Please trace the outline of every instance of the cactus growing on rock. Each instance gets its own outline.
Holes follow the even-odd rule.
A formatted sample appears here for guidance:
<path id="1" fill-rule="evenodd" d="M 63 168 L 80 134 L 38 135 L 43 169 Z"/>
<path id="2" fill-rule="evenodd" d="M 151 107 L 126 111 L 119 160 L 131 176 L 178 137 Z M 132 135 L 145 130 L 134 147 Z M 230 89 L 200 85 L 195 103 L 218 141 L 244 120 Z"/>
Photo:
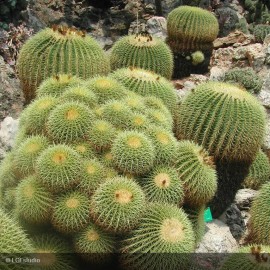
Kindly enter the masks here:
<path id="1" fill-rule="evenodd" d="M 270 25 L 268 24 L 259 24 L 255 26 L 253 30 L 253 33 L 255 37 L 255 41 L 262 43 L 263 43 L 264 40 L 266 36 L 270 34 Z"/>
<path id="2" fill-rule="evenodd" d="M 106 57 L 105 54 L 94 39 L 85 33 L 74 28 L 69 28 L 62 26 L 53 26 L 53 29 L 47 28 L 40 31 L 26 42 L 19 53 L 17 67 L 19 77 L 26 101 L 28 102 L 35 97 L 35 92 L 41 81 L 53 75 L 64 73 L 75 75 L 85 79 L 100 74 L 107 74 L 109 71 L 109 62 Z M 92 67 L 87 69 L 86 66 Z"/>
<path id="3" fill-rule="evenodd" d="M 122 68 L 134 67 L 152 71 L 168 79 L 170 79 L 172 75 L 173 67 L 173 59 L 172 54 L 169 47 L 161 40 L 148 34 L 137 34 L 123 37 L 116 42 L 113 46 L 110 56 L 111 69 L 114 70 Z"/>

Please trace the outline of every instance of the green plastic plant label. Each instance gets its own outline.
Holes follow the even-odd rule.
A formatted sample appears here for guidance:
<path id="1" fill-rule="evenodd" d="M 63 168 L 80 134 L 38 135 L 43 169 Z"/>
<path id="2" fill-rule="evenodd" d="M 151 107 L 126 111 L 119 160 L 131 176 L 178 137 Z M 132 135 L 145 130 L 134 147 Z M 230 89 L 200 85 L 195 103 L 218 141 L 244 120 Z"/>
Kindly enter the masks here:
<path id="1" fill-rule="evenodd" d="M 211 222 L 213 220 L 212 215 L 210 208 L 209 206 L 206 210 L 205 208 L 204 214 L 204 218 L 205 222 Z"/>

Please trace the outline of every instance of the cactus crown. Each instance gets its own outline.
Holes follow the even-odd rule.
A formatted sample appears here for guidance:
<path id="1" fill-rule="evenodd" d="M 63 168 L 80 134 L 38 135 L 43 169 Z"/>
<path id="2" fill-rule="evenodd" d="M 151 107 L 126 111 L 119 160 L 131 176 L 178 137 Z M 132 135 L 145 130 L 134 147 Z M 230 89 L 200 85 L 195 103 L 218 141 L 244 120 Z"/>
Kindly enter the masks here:
<path id="1" fill-rule="evenodd" d="M 86 35 L 86 31 L 84 30 L 77 30 L 77 29 L 73 27 L 69 27 L 61 25 L 52 25 L 52 28 L 51 28 L 56 34 L 57 36 L 57 33 L 59 38 L 60 36 L 60 38 L 64 36 L 67 37 L 71 37 L 69 38 L 76 36 L 85 37 Z"/>
<path id="2" fill-rule="evenodd" d="M 208 11 L 197 7 L 187 6 L 180 6 L 169 13 L 168 18 L 167 24 L 168 34 L 168 42 L 173 51 L 186 50 L 204 49 L 211 48 L 213 42 L 217 36 L 219 31 L 219 27 L 218 22 L 215 16 Z"/>

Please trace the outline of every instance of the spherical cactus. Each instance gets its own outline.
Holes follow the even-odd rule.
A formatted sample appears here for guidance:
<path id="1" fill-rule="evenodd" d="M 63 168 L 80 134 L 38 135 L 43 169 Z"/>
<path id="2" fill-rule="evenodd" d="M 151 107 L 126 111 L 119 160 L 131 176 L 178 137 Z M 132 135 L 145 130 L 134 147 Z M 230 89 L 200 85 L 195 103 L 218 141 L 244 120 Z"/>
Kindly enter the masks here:
<path id="1" fill-rule="evenodd" d="M 154 203 L 148 205 L 146 212 L 140 220 L 140 225 L 122 242 L 121 255 L 121 260 L 124 268 L 145 270 L 164 269 L 170 270 L 181 269 L 186 269 L 188 263 L 190 258 L 190 253 L 194 251 L 195 247 L 194 243 L 195 239 L 192 225 L 184 211 L 175 206 L 159 203 Z"/>
<path id="2" fill-rule="evenodd" d="M 53 233 L 43 233 L 37 235 L 33 237 L 34 252 L 35 256 L 40 262 L 38 265 L 38 269 L 43 270 L 47 269 L 50 270 L 56 269 L 59 270 L 74 270 L 77 268 L 74 259 L 72 255 L 73 250 L 70 247 L 70 243 L 64 238 L 57 234 Z"/>
<path id="3" fill-rule="evenodd" d="M 95 93 L 98 98 L 98 103 L 102 104 L 108 101 L 113 100 L 117 100 L 121 99 L 126 96 L 127 96 L 128 92 L 128 90 L 121 84 L 116 80 L 112 78 L 99 76 L 90 79 L 85 82 L 84 84 L 86 88 Z"/>
<path id="4" fill-rule="evenodd" d="M 90 201 L 88 196 L 76 190 L 67 193 L 57 198 L 55 204 L 53 208 L 52 219 L 52 223 L 56 230 L 63 233 L 71 233 L 79 231 L 84 228 L 85 228 L 89 221 Z"/>
<path id="5" fill-rule="evenodd" d="M 270 246 L 262 245 L 258 245 L 254 245 L 242 246 L 234 253 L 227 258 L 223 263 L 220 269 L 221 270 L 235 270 L 239 269 L 254 270 L 269 270 L 270 268 Z"/>
<path id="6" fill-rule="evenodd" d="M 191 54 L 192 64 L 195 66 L 203 62 L 205 58 L 203 53 L 201 52 L 203 51 L 195 51 L 195 52 Z"/>
<path id="7" fill-rule="evenodd" d="M 46 130 L 45 123 L 51 110 L 58 104 L 58 99 L 54 97 L 50 96 L 45 96 L 40 98 L 39 98 L 32 102 L 23 112 L 20 117 L 20 126 L 25 128 L 25 133 L 28 134 L 45 134 Z"/>
<path id="8" fill-rule="evenodd" d="M 141 178 L 139 182 L 142 188 L 146 195 L 146 199 L 151 202 L 155 202 L 164 203 L 174 204 L 179 206 L 183 204 L 184 198 L 184 192 L 182 183 L 179 178 L 178 174 L 175 168 L 167 166 L 160 166 L 153 167 L 153 170 L 145 177 Z"/>
<path id="9" fill-rule="evenodd" d="M 71 86 L 65 89 L 64 93 L 61 96 L 61 101 L 73 101 L 77 102 L 82 103 L 90 108 L 94 108 L 97 106 L 98 100 L 98 99 L 95 93 L 89 90 L 86 86 L 82 85 L 79 85 L 75 86 Z"/>
<path id="10" fill-rule="evenodd" d="M 143 113 L 147 107 L 145 105 L 145 97 L 144 99 L 141 95 L 137 95 L 136 93 L 130 91 L 128 94 L 128 96 L 126 98 L 122 99 L 123 102 L 128 105 L 130 109 L 134 112 L 141 113 Z M 163 107 L 164 108 L 166 109 L 162 101 L 160 101 Z"/>
<path id="11" fill-rule="evenodd" d="M 151 123 L 152 124 L 158 126 L 160 126 L 169 131 L 172 131 L 173 127 L 173 119 L 171 115 L 164 114 L 162 111 L 158 110 L 151 109 L 147 109 L 145 112 Z"/>
<path id="12" fill-rule="evenodd" d="M 76 151 L 69 147 L 65 145 L 54 145 L 56 146 L 51 146 L 42 152 L 38 158 L 36 164 L 36 172 L 41 183 L 53 192 L 57 192 L 71 188 L 77 185 L 80 179 L 82 169 L 82 165 L 80 159 L 80 155 Z"/>
<path id="13" fill-rule="evenodd" d="M 100 184 L 106 180 L 107 168 L 97 160 L 95 159 L 91 159 L 93 160 L 86 160 L 82 162 L 82 167 L 83 167 L 82 171 L 82 175 L 80 179 L 80 183 L 79 183 L 78 187 L 82 192 L 86 193 L 91 194 L 97 189 Z"/>
<path id="14" fill-rule="evenodd" d="M 79 232 L 75 235 L 73 240 L 76 252 L 90 263 L 100 264 L 104 264 L 104 262 L 108 261 L 113 253 L 116 252 L 116 238 L 107 232 L 103 231 L 100 227 L 96 226 L 94 222 L 90 222 L 85 229 Z"/>
<path id="15" fill-rule="evenodd" d="M 0 244 L 0 251 L 3 255 L 3 253 L 9 254 L 22 253 L 29 253 L 33 251 L 32 243 L 31 242 L 28 238 L 28 237 L 18 224 L 16 221 L 11 218 L 1 209 L 0 210 L 0 218 L 1 222 L 0 239 L 1 239 Z M 11 268 L 6 268 L 6 267 L 3 269 L 13 269 Z"/>
<path id="16" fill-rule="evenodd" d="M 26 101 L 29 102 L 35 95 L 35 91 L 41 81 L 53 75 L 64 73 L 76 75 L 82 78 L 88 78 L 98 74 L 107 74 L 109 71 L 109 62 L 105 54 L 97 43 L 93 38 L 81 31 L 77 31 L 76 29 L 61 26 L 51 29 L 47 28 L 39 32 L 27 41 L 23 46 L 19 54 L 17 66 L 19 77 Z"/>
<path id="17" fill-rule="evenodd" d="M 72 148 L 78 152 L 83 158 L 88 159 L 92 159 L 96 157 L 95 153 L 91 146 L 89 142 L 85 142 L 85 140 L 81 140 L 83 141 L 78 141 L 69 145 Z"/>
<path id="18" fill-rule="evenodd" d="M 172 84 L 167 80 L 163 77 L 152 72 L 138 68 L 123 68 L 117 70 L 110 75 L 110 77 L 114 78 L 124 85 L 128 89 L 134 92 L 143 96 L 154 96 L 160 98 L 167 107 L 173 114 L 176 108 L 177 96 Z"/>
<path id="19" fill-rule="evenodd" d="M 56 142 L 66 143 L 69 142 L 73 142 L 80 139 L 84 137 L 91 126 L 94 116 L 93 112 L 85 105 L 81 103 L 70 101 L 72 102 L 67 102 L 63 104 L 60 104 L 53 109 L 49 115 L 46 124 L 46 129 L 49 136 L 51 138 Z"/>
<path id="20" fill-rule="evenodd" d="M 257 155 L 254 161 L 251 165 L 249 169 L 249 173 L 248 175 L 245 179 L 243 184 L 245 188 L 249 188 L 257 190 L 261 187 L 261 185 L 270 180 L 270 165 L 269 160 L 266 154 L 261 150 L 260 150 Z"/>
<path id="21" fill-rule="evenodd" d="M 213 159 L 202 147 L 192 142 L 188 141 L 181 141 L 178 145 L 175 158 L 175 166 L 179 174 L 180 178 L 183 183 L 185 194 L 185 202 L 191 206 L 197 207 L 207 203 L 213 198 L 217 189 L 217 176 Z"/>
<path id="22" fill-rule="evenodd" d="M 28 138 L 23 142 L 21 144 L 18 148 L 14 154 L 14 163 L 15 169 L 19 175 L 23 177 L 31 174 L 34 173 L 35 165 L 36 160 L 39 154 L 49 146 L 49 142 L 46 137 L 42 136 L 32 136 Z"/>
<path id="23" fill-rule="evenodd" d="M 253 33 L 255 37 L 255 41 L 258 42 L 263 43 L 264 40 L 266 36 L 270 34 L 270 25 L 268 24 L 257 24 L 254 28 Z"/>
<path id="24" fill-rule="evenodd" d="M 171 78 L 173 69 L 173 59 L 172 54 L 169 47 L 162 40 L 152 36 L 148 34 L 137 34 L 135 35 L 125 36 L 120 39 L 113 45 L 112 50 L 110 56 L 111 69 L 114 70 L 121 68 L 128 67 L 135 67 L 144 69 L 152 71 L 160 75 L 169 79 Z"/>
<path id="25" fill-rule="evenodd" d="M 93 148 L 100 152 L 101 151 L 108 150 L 111 146 L 112 143 L 114 139 L 117 134 L 117 130 L 116 129 L 109 121 L 101 120 L 97 120 L 92 123 L 92 127 L 91 127 L 86 135 L 89 141 Z"/>
<path id="26" fill-rule="evenodd" d="M 66 74 L 58 74 L 60 75 L 55 75 L 46 79 L 41 83 L 37 89 L 36 94 L 37 97 L 50 96 L 59 97 L 65 90 L 68 87 L 79 85 L 82 83 L 82 80 L 78 77 Z"/>
<path id="27" fill-rule="evenodd" d="M 252 95 L 233 85 L 225 83 L 213 82 L 209 82 L 197 86 L 192 93 L 187 96 L 180 106 L 177 113 L 176 120 L 176 136 L 180 139 L 185 139 L 192 140 L 201 145 L 208 150 L 210 154 L 218 158 L 230 161 L 245 161 L 250 162 L 255 158 L 256 154 L 263 142 L 265 133 L 266 119 L 266 115 L 264 109 Z"/>
<path id="28" fill-rule="evenodd" d="M 265 183 L 260 189 L 259 194 L 254 200 L 251 207 L 250 212 L 251 216 L 249 222 L 250 236 L 249 238 L 253 241 L 251 242 L 256 243 L 270 245 L 270 236 L 269 232 L 270 228 L 270 210 L 269 206 L 270 196 L 270 183 Z"/>
<path id="29" fill-rule="evenodd" d="M 176 8 L 169 13 L 167 22 L 168 36 L 168 42 L 173 51 L 207 49 L 212 47 L 212 43 L 216 38 L 218 34 L 219 30 L 219 25 L 217 20 L 215 16 L 210 12 L 204 9 L 196 7 L 186 6 L 181 6 Z"/>
<path id="30" fill-rule="evenodd" d="M 15 211 L 27 221 L 27 222 L 36 224 L 47 223 L 50 221 L 53 203 L 54 202 L 52 194 L 45 189 L 39 182 L 36 176 L 29 176 L 21 181 L 17 187 L 16 200 L 16 206 Z"/>
<path id="31" fill-rule="evenodd" d="M 129 121 L 127 123 L 127 128 L 128 130 L 132 130 L 145 131 L 149 126 L 151 122 L 146 115 L 142 113 L 134 112 L 130 117 Z"/>
<path id="32" fill-rule="evenodd" d="M 118 177 L 108 180 L 99 186 L 99 187 L 94 193 L 91 199 L 91 214 L 93 219 L 95 223 L 99 225 L 106 230 L 116 233 L 121 233 L 129 231 L 137 225 L 145 207 L 145 196 L 140 186 L 133 181 L 128 179 L 124 177 Z"/>
<path id="33" fill-rule="evenodd" d="M 263 82 L 261 78 L 257 75 L 253 69 L 249 67 L 243 68 L 237 68 L 237 67 L 232 69 L 225 72 L 224 81 L 227 82 L 235 83 L 245 88 L 248 92 L 253 93 L 259 93 L 262 87 Z"/>
<path id="34" fill-rule="evenodd" d="M 116 167 L 120 169 L 121 171 L 131 173 L 137 174 L 141 174 L 145 173 L 150 170 L 154 163 L 155 154 L 155 150 L 153 144 L 149 138 L 143 133 L 135 131 L 127 131 L 123 132 L 120 132 L 116 138 L 113 143 L 111 152 L 113 157 L 113 161 Z"/>

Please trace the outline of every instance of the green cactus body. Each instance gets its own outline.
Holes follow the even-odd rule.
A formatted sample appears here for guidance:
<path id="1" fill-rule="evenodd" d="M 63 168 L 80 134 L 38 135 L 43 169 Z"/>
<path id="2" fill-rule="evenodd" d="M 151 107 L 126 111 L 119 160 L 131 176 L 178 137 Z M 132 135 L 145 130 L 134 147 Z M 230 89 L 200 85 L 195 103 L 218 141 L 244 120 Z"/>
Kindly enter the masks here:
<path id="1" fill-rule="evenodd" d="M 134 112 L 130 117 L 130 121 L 127 124 L 127 128 L 128 130 L 132 130 L 145 131 L 149 126 L 151 122 L 150 121 L 146 115 L 142 113 L 138 113 Z"/>
<path id="2" fill-rule="evenodd" d="M 127 89 L 143 96 L 154 96 L 160 98 L 172 114 L 175 112 L 176 106 L 177 96 L 172 84 L 165 78 L 150 71 L 145 70 L 138 68 L 123 68 L 117 70 L 110 75 L 110 77 L 114 78 L 124 85 Z"/>
<path id="3" fill-rule="evenodd" d="M 117 177 L 111 179 L 100 185 L 93 195 L 91 199 L 91 215 L 96 224 L 102 227 L 104 230 L 116 233 L 123 233 L 129 231 L 135 227 L 138 223 L 143 212 L 145 207 L 145 196 L 142 190 L 139 185 L 132 180 L 128 179 L 125 177 Z"/>
<path id="4" fill-rule="evenodd" d="M 50 190 L 56 193 L 60 191 L 69 189 L 77 185 L 80 179 L 82 169 L 82 165 L 80 159 L 80 155 L 74 150 L 70 147 L 61 144 L 59 145 L 51 146 L 43 151 L 38 158 L 36 164 L 36 172 L 41 183 Z"/>
<path id="5" fill-rule="evenodd" d="M 86 135 L 90 143 L 94 149 L 99 152 L 106 150 L 108 150 L 111 146 L 113 141 L 117 134 L 117 130 L 116 129 L 109 121 L 101 120 L 97 120 L 92 123 L 92 126 Z"/>
<path id="6" fill-rule="evenodd" d="M 78 187 L 81 191 L 86 193 L 88 194 L 92 194 L 98 187 L 101 183 L 105 181 L 106 177 L 106 167 L 97 160 L 93 159 L 91 160 L 85 160 L 83 163 L 82 177 L 81 178 Z"/>
<path id="7" fill-rule="evenodd" d="M 29 253 L 33 251 L 33 248 L 31 242 L 28 238 L 28 237 L 25 233 L 17 223 L 17 222 L 10 217 L 0 209 L 0 218 L 1 222 L 0 229 L 0 251 L 2 254 L 5 253 L 13 254 L 18 253 Z M 7 265 L 4 265 L 5 269 L 16 269 L 18 268 L 6 268 Z"/>
<path id="8" fill-rule="evenodd" d="M 154 203 L 148 205 L 146 212 L 140 220 L 140 225 L 128 235 L 124 241 L 122 241 L 121 255 L 120 259 L 124 268 L 145 270 L 164 269 L 169 270 L 182 269 L 186 269 L 188 263 L 190 258 L 190 253 L 194 251 L 195 247 L 195 238 L 191 223 L 183 210 L 173 205 L 160 203 Z"/>
<path id="9" fill-rule="evenodd" d="M 56 230 L 63 233 L 70 233 L 77 232 L 86 227 L 89 221 L 90 201 L 87 195 L 76 190 L 62 195 L 56 199 L 55 204 L 53 208 L 52 219 L 52 223 Z"/>
<path id="10" fill-rule="evenodd" d="M 250 215 L 251 213 L 250 222 L 250 235 L 253 243 L 263 244 L 270 245 L 270 236 L 269 232 L 270 228 L 270 210 L 269 206 L 270 196 L 270 183 L 265 183 L 260 189 L 259 194 L 254 200 L 250 209 Z"/>
<path id="11" fill-rule="evenodd" d="M 135 94 L 134 92 L 130 92 L 129 94 L 128 92 L 128 97 L 124 98 L 122 101 L 129 106 L 129 107 L 133 112 L 138 113 L 144 113 L 144 112 L 147 107 L 146 107 L 144 102 L 145 100 L 145 98 L 143 98 L 139 95 Z M 161 102 L 163 107 L 165 107 L 163 103 Z"/>
<path id="12" fill-rule="evenodd" d="M 95 153 L 91 146 L 89 142 L 85 142 L 83 139 L 82 141 L 78 141 L 74 143 L 69 145 L 72 148 L 78 152 L 83 158 L 88 159 L 92 159 L 96 157 Z"/>
<path id="13" fill-rule="evenodd" d="M 72 254 L 73 251 L 70 247 L 70 243 L 66 239 L 59 235 L 54 233 L 42 233 L 44 234 L 39 234 L 33 237 L 33 241 L 35 258 L 39 259 L 40 262 L 35 269 L 44 270 L 75 270 L 77 269 L 74 258 Z"/>
<path id="14" fill-rule="evenodd" d="M 155 155 L 155 150 L 152 142 L 144 133 L 135 131 L 126 131 L 118 134 L 118 135 L 114 141 L 112 147 L 112 151 L 111 151 L 113 158 L 114 165 L 121 171 L 129 173 L 138 174 L 143 174 L 150 170 L 154 163 Z"/>
<path id="15" fill-rule="evenodd" d="M 16 194 L 17 196 L 16 191 L 17 193 L 16 187 L 10 187 L 5 190 L 3 194 L 3 198 L 2 201 L 0 197 L 0 200 L 2 209 L 6 211 L 7 212 L 9 212 L 13 210 L 15 206 Z M 1 194 L 0 196 L 1 198 Z"/>
<path id="16" fill-rule="evenodd" d="M 61 96 L 61 101 L 72 101 L 82 103 L 92 109 L 96 107 L 98 102 L 98 99 L 95 93 L 94 92 L 89 90 L 86 86 L 82 85 L 78 85 L 76 86 L 72 86 L 67 88 Z"/>
<path id="17" fill-rule="evenodd" d="M 48 223 L 50 219 L 52 211 L 53 201 L 54 203 L 52 194 L 45 189 L 39 182 L 36 176 L 29 176 L 21 181 L 17 187 L 16 202 L 16 206 L 15 211 L 21 216 L 29 223 L 41 224 Z"/>
<path id="18" fill-rule="evenodd" d="M 169 131 L 172 131 L 173 127 L 173 119 L 171 115 L 167 115 L 160 111 L 161 110 L 147 109 L 145 112 L 149 119 L 152 125 L 160 126 Z"/>
<path id="19" fill-rule="evenodd" d="M 38 98 L 45 96 L 48 96 L 59 97 L 65 90 L 68 87 L 79 85 L 83 82 L 80 78 L 66 74 L 58 74 L 60 75 L 55 75 L 46 79 L 41 83 L 37 89 L 36 94 Z"/>
<path id="20" fill-rule="evenodd" d="M 50 113 L 47 120 L 46 125 L 46 129 L 49 136 L 52 139 L 56 142 L 66 143 L 75 141 L 83 138 L 91 127 L 94 116 L 93 112 L 85 105 L 81 103 L 75 102 L 67 102 L 63 104 L 60 104 L 53 109 Z"/>
<path id="21" fill-rule="evenodd" d="M 249 169 L 249 173 L 247 177 L 245 179 L 243 184 L 245 188 L 249 188 L 257 190 L 261 187 L 261 185 L 265 183 L 270 180 L 270 167 L 269 160 L 266 154 L 261 150 L 260 149 L 255 159 L 251 165 Z"/>
<path id="22" fill-rule="evenodd" d="M 180 139 L 186 139 L 191 140 L 203 146 L 212 155 L 218 158 L 230 161 L 242 161 L 251 162 L 255 157 L 264 140 L 266 121 L 266 115 L 264 109 L 252 95 L 231 84 L 215 82 L 210 82 L 199 85 L 195 88 L 193 92 L 189 94 L 179 107 L 176 119 L 176 136 Z"/>
<path id="23" fill-rule="evenodd" d="M 225 72 L 224 81 L 238 84 L 243 87 L 249 92 L 252 93 L 259 93 L 262 87 L 263 83 L 262 79 L 258 76 L 252 68 L 248 67 L 244 68 L 234 68 Z"/>
<path id="24" fill-rule="evenodd" d="M 164 203 L 174 204 L 179 206 L 183 204 L 184 198 L 184 192 L 182 183 L 179 178 L 177 171 L 173 167 L 165 166 L 157 166 L 145 177 L 141 178 L 139 182 L 142 188 L 146 195 L 146 199 L 151 202 L 155 202 Z"/>
<path id="25" fill-rule="evenodd" d="M 270 246 L 256 244 L 254 245 L 242 246 L 234 253 L 227 258 L 223 263 L 220 269 L 221 270 L 235 270 L 239 269 L 252 270 L 269 270 L 270 268 Z"/>
<path id="26" fill-rule="evenodd" d="M 123 98 L 128 95 L 128 90 L 121 84 L 116 80 L 112 78 L 108 77 L 105 77 L 100 76 L 89 79 L 84 84 L 86 88 L 95 93 L 98 98 L 98 103 L 102 104 L 108 102 L 106 101 L 114 100 L 118 100 Z"/>
<path id="27" fill-rule="evenodd" d="M 61 74 L 63 73 L 75 75 L 85 79 L 100 74 L 107 74 L 109 71 L 109 62 L 103 51 L 94 39 L 81 31 L 78 31 L 73 28 L 59 27 L 47 28 L 39 32 L 27 41 L 23 46 L 19 54 L 17 66 L 19 76 L 26 101 L 29 102 L 35 95 L 35 91 L 41 81 L 53 75 Z"/>
<path id="28" fill-rule="evenodd" d="M 102 264 L 110 259 L 112 253 L 116 252 L 116 237 L 104 231 L 99 227 L 94 224 L 96 223 L 90 222 L 86 228 L 76 234 L 73 240 L 75 248 L 75 250 L 81 257 L 85 259 L 91 263 Z"/>
<path id="29" fill-rule="evenodd" d="M 121 68 L 134 67 L 140 68 L 152 71 L 168 79 L 171 79 L 173 68 L 173 58 L 172 54 L 168 45 L 161 40 L 149 35 L 137 34 L 123 37 L 116 42 L 112 48 L 110 56 L 111 69 L 114 70 Z"/>
<path id="30" fill-rule="evenodd" d="M 34 173 L 35 167 L 35 163 L 38 156 L 41 152 L 49 146 L 49 142 L 46 137 L 42 136 L 31 136 L 22 143 L 18 148 L 14 154 L 14 163 L 15 169 L 20 176 L 23 177 L 27 176 Z"/>
<path id="31" fill-rule="evenodd" d="M 219 30 L 219 25 L 217 20 L 215 16 L 210 12 L 206 10 L 197 7 L 185 6 L 180 6 L 169 13 L 167 21 L 168 37 L 167 41 L 173 51 L 178 51 L 203 50 L 207 49 L 212 48 L 212 43 L 216 38 L 218 34 Z"/>
<path id="32" fill-rule="evenodd" d="M 36 135 L 40 134 L 45 134 L 46 132 L 45 122 L 47 121 L 48 116 L 50 112 L 58 103 L 58 99 L 54 97 L 50 96 L 44 96 L 33 101 L 23 112 L 20 117 L 20 126 L 23 126 L 26 134 L 31 134 Z"/>
<path id="33" fill-rule="evenodd" d="M 255 37 L 255 41 L 262 43 L 263 43 L 264 40 L 266 36 L 270 34 L 270 25 L 268 24 L 257 24 L 254 28 L 253 33 Z"/>
<path id="34" fill-rule="evenodd" d="M 192 142 L 188 141 L 180 141 L 177 148 L 175 159 L 175 166 L 177 170 L 184 187 L 185 195 L 185 203 L 191 206 L 197 207 L 207 203 L 213 198 L 217 189 L 217 176 L 213 159 L 202 147 Z"/>
<path id="35" fill-rule="evenodd" d="M 195 51 L 195 52 L 191 54 L 192 64 L 195 66 L 203 62 L 205 58 L 204 59 L 204 54 L 200 51 Z"/>

